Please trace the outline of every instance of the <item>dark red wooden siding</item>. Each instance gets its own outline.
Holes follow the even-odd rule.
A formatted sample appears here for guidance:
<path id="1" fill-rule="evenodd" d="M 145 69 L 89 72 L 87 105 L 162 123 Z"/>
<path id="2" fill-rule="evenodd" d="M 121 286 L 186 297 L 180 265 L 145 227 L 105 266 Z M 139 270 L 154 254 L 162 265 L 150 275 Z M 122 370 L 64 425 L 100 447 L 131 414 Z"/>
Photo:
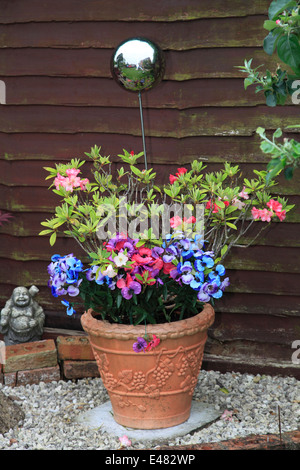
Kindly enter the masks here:
<path id="1" fill-rule="evenodd" d="M 267 160 L 260 150 L 255 130 L 259 125 L 271 132 L 278 127 L 299 123 L 299 106 L 290 104 L 272 109 L 265 106 L 264 98 L 252 90 L 244 91 L 242 74 L 234 67 L 253 57 L 253 65 L 275 66 L 276 58 L 266 56 L 261 47 L 265 33 L 263 26 L 270 0 L 248 2 L 232 1 L 165 0 L 159 4 L 134 0 L 109 2 L 100 0 L 78 1 L 0 0 L 0 79 L 6 83 L 6 105 L 0 105 L 0 209 L 11 211 L 15 218 L 0 229 L 0 301 L 2 307 L 15 286 L 36 284 L 40 289 L 39 300 L 47 312 L 47 327 L 79 328 L 79 318 L 67 318 L 58 301 L 53 299 L 47 287 L 47 264 L 52 253 L 81 252 L 70 241 L 60 238 L 56 246 L 51 249 L 47 238 L 36 236 L 41 229 L 40 222 L 51 215 L 57 199 L 47 189 L 43 167 L 75 157 L 82 157 L 94 144 L 101 145 L 104 154 L 116 155 L 124 148 L 142 151 L 141 131 L 137 96 L 118 87 L 111 77 L 109 64 L 113 50 L 122 40 L 136 36 L 144 36 L 154 41 L 163 49 L 166 59 L 166 75 L 159 86 L 143 95 L 146 141 L 149 164 L 159 170 L 162 181 L 167 181 L 169 173 L 198 157 L 205 158 L 209 169 L 219 168 L 224 160 L 239 163 L 247 174 L 254 168 L 265 168 Z M 292 342 L 300 338 L 299 305 L 300 266 L 299 262 L 300 194 L 298 173 L 289 184 L 283 178 L 276 190 L 297 205 L 284 224 L 277 224 L 248 250 L 236 249 L 227 261 L 231 283 L 228 294 L 216 305 L 217 317 L 207 345 L 205 366 L 225 370 L 241 370 L 299 374 L 299 365 L 292 364 Z"/>

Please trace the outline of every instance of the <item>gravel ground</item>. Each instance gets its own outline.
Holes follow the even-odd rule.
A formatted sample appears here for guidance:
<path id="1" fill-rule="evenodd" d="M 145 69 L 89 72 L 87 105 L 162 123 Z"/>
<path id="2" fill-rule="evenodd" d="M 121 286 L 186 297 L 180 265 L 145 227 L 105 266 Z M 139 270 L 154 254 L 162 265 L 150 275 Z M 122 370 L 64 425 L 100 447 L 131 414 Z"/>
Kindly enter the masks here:
<path id="1" fill-rule="evenodd" d="M 215 442 L 255 434 L 279 433 L 278 408 L 280 406 L 281 431 L 285 432 L 299 429 L 300 421 L 300 382 L 293 377 L 265 376 L 235 373 L 221 373 L 214 371 L 201 371 L 193 399 L 212 404 L 221 412 L 225 412 L 221 418 L 207 427 L 193 433 L 164 443 L 163 445 L 182 445 Z M 0 385 L 0 390 L 14 398 L 26 414 L 23 424 L 0 436 L 0 450 L 115 450 L 120 448 L 119 436 L 112 436 L 100 429 L 96 431 L 86 428 L 75 421 L 76 416 L 107 401 L 108 397 L 100 378 L 72 381 L 63 381 L 11 388 Z M 141 449 L 149 447 L 142 442 L 133 444 L 132 449 Z"/>

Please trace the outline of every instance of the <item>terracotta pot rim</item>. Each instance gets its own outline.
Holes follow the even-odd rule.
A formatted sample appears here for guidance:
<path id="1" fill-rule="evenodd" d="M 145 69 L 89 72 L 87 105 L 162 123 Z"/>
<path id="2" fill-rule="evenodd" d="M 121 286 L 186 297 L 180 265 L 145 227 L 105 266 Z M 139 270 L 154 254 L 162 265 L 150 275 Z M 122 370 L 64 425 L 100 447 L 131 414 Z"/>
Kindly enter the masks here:
<path id="1" fill-rule="evenodd" d="M 213 323 L 215 318 L 215 313 L 211 304 L 206 303 L 200 313 L 190 318 L 173 322 L 160 324 L 147 324 L 147 334 L 154 334 L 161 339 L 174 338 L 179 338 L 188 335 L 193 335 L 199 332 L 207 330 Z M 106 321 L 96 319 L 93 315 L 94 311 L 90 309 L 81 316 L 81 323 L 84 330 L 89 334 L 94 336 L 98 336 L 106 338 L 115 338 L 123 340 L 135 339 L 139 336 L 144 336 L 145 332 L 145 325 L 140 325 L 136 326 L 116 323 L 112 324 Z"/>

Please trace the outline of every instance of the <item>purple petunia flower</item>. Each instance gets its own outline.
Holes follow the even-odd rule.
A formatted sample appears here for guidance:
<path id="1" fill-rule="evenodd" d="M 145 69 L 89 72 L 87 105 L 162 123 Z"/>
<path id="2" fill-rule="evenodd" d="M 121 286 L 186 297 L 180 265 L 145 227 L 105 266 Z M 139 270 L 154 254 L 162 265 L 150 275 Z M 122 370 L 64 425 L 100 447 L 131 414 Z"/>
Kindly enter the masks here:
<path id="1" fill-rule="evenodd" d="M 137 337 L 137 343 L 136 341 L 133 345 L 133 350 L 138 353 L 142 351 L 145 352 L 145 348 L 147 347 L 147 343 L 145 339 L 141 337 Z"/>
<path id="2" fill-rule="evenodd" d="M 124 287 L 121 289 L 121 293 L 124 298 L 128 300 L 132 298 L 133 294 L 139 294 L 141 291 L 141 284 L 135 281 L 132 281 L 129 285 L 128 287 Z"/>

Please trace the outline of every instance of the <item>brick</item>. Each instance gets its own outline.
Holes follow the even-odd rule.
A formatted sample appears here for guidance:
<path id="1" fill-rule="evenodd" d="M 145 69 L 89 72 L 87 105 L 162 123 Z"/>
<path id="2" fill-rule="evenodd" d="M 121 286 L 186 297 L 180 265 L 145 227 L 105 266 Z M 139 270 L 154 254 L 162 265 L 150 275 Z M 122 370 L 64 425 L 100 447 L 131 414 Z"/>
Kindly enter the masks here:
<path id="1" fill-rule="evenodd" d="M 6 361 L 3 367 L 4 373 L 15 372 L 25 370 L 37 369 L 45 367 L 52 367 L 57 365 L 57 352 L 54 340 L 50 339 L 40 341 L 24 343 L 15 345 L 7 346 L 6 349 Z"/>
<path id="2" fill-rule="evenodd" d="M 62 368 L 63 374 L 66 379 L 76 379 L 90 377 L 98 377 L 100 376 L 96 361 L 63 361 Z"/>
<path id="3" fill-rule="evenodd" d="M 84 336 L 59 336 L 56 341 L 58 356 L 58 360 L 95 360 L 93 352 L 91 347 L 89 341 L 88 337 Z"/>
<path id="4" fill-rule="evenodd" d="M 33 384 L 37 384 L 41 382 L 46 382 L 44 383 L 55 381 L 59 381 L 61 378 L 60 368 L 58 365 L 53 367 L 47 367 L 38 369 L 19 371 L 17 374 L 17 386 L 22 385 Z"/>
<path id="5" fill-rule="evenodd" d="M 17 374 L 16 372 L 10 372 L 12 373 L 7 373 L 3 374 L 4 378 L 4 385 L 8 386 L 12 386 L 12 387 L 16 386 Z"/>

